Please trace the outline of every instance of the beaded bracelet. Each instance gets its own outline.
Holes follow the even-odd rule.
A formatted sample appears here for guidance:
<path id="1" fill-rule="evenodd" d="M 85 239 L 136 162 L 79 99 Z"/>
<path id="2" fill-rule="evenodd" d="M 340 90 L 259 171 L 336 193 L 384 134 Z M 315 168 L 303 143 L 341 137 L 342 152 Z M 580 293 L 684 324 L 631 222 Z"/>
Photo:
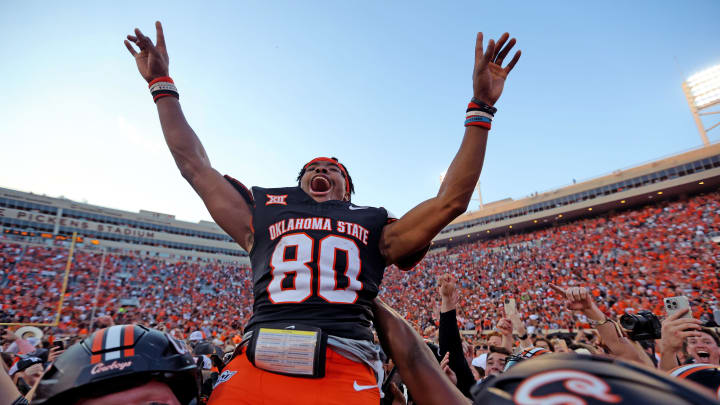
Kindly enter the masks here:
<path id="1" fill-rule="evenodd" d="M 172 96 L 179 100 L 179 94 L 177 89 L 173 81 L 168 75 L 164 77 L 160 77 L 153 80 L 149 83 L 149 88 L 154 101 L 157 102 L 158 99 L 168 96 Z"/>

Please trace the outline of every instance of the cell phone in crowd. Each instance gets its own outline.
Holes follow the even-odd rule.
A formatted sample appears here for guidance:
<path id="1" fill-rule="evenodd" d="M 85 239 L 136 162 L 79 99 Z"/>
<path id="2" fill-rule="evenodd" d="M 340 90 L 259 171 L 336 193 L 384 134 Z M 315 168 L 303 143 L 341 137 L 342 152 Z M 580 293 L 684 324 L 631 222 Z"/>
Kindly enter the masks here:
<path id="1" fill-rule="evenodd" d="M 55 340 L 54 342 L 53 340 L 52 346 L 60 348 L 58 349 L 60 350 L 64 350 L 64 341 L 62 340 Z"/>
<path id="2" fill-rule="evenodd" d="M 508 317 L 514 316 L 517 313 L 516 302 L 514 298 L 508 298 L 510 299 L 505 299 L 504 307 L 505 315 Z"/>
<path id="3" fill-rule="evenodd" d="M 681 318 L 693 318 L 688 298 L 685 296 L 677 296 L 673 297 L 668 297 L 664 298 L 664 302 L 666 311 L 669 316 L 675 313 L 683 310 L 688 308 L 688 312 Z"/>

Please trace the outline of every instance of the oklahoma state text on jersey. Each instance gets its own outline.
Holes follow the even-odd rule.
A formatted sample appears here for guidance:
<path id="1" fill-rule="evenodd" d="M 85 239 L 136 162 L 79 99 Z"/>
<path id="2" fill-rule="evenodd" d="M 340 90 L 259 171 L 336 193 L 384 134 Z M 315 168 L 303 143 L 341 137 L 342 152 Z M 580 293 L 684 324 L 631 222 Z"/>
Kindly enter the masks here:
<path id="1" fill-rule="evenodd" d="M 330 334 L 347 338 L 372 340 L 370 323 L 372 319 L 371 302 L 376 295 L 383 276 L 385 261 L 378 248 L 382 229 L 389 222 L 388 213 L 384 208 L 360 207 L 344 201 L 329 201 L 318 203 L 298 187 L 267 189 L 253 186 L 254 205 L 253 210 L 254 244 L 250 254 L 253 272 L 254 314 L 246 328 L 250 329 L 264 322 L 286 321 L 319 327 Z"/>

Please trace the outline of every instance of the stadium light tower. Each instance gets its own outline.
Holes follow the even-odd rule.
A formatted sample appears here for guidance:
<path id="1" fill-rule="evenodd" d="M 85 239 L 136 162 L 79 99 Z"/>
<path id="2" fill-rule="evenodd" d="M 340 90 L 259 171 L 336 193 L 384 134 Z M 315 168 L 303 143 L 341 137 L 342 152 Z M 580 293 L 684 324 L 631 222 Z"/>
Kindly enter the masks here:
<path id="1" fill-rule="evenodd" d="M 720 65 L 716 65 L 690 76 L 687 80 L 682 83 L 683 90 L 685 94 L 692 114 L 694 118 L 703 142 L 706 146 L 710 144 L 707 136 L 707 132 L 719 126 L 720 121 L 707 128 L 705 127 L 701 117 L 716 114 L 720 114 L 720 111 L 707 111 L 712 107 L 716 106 L 720 104 Z"/>
<path id="2" fill-rule="evenodd" d="M 478 183 L 476 185 L 475 190 L 477 193 L 478 209 L 483 209 L 483 203 L 481 191 L 481 183 L 479 180 Z"/>
<path id="3" fill-rule="evenodd" d="M 475 191 L 477 192 L 477 197 L 475 198 L 471 198 L 471 200 L 477 200 L 478 202 L 478 209 L 483 209 L 483 203 L 482 198 L 480 181 L 478 179 L 478 181 L 475 187 Z M 440 174 L 439 178 L 441 184 L 442 183 L 446 175 L 446 171 L 444 171 Z"/>

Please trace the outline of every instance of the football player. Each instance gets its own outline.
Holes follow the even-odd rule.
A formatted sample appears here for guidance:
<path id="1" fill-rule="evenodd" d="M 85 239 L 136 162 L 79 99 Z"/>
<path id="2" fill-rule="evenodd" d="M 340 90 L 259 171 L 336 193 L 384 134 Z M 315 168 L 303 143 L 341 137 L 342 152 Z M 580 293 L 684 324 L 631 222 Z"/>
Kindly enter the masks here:
<path id="1" fill-rule="evenodd" d="M 627 405 L 642 404 L 668 405 L 717 404 L 716 400 L 708 393 L 691 384 L 635 362 L 628 362 L 603 356 L 582 355 L 574 353 L 545 354 L 520 361 L 505 372 L 482 386 L 480 391 L 476 393 L 474 404 L 503 405 L 568 404 L 600 405 L 605 404 Z"/>
<path id="2" fill-rule="evenodd" d="M 506 33 L 484 46 L 482 33 L 477 34 L 473 75 L 473 96 L 466 111 L 465 132 L 460 148 L 448 170 L 437 196 L 423 202 L 397 220 L 383 208 L 359 206 L 350 202 L 354 187 L 348 169 L 338 159 L 322 157 L 313 159 L 302 166 L 296 187 L 272 188 L 253 187 L 252 192 L 231 177 L 221 175 L 212 165 L 200 141 L 186 120 L 180 107 L 178 91 L 169 75 L 167 49 L 161 24 L 156 22 L 157 38 L 155 44 L 138 29 L 124 41 L 143 78 L 148 82 L 168 147 L 181 173 L 202 199 L 214 220 L 250 254 L 253 277 L 254 307 L 239 354 L 223 371 L 210 401 L 214 405 L 229 403 L 297 403 L 378 404 L 380 394 L 377 381 L 383 376 L 378 346 L 371 343 L 372 300 L 376 296 L 386 266 L 394 264 L 405 270 L 412 268 L 424 255 L 433 237 L 452 220 L 466 210 L 482 168 L 489 128 L 507 76 L 521 55 L 518 50 L 506 66 L 502 65 L 516 41 Z"/>
<path id="3" fill-rule="evenodd" d="M 137 325 L 116 325 L 94 332 L 89 337 L 67 349 L 47 370 L 40 381 L 31 404 L 56 405 L 143 405 L 152 404 L 183 405 L 196 404 L 199 397 L 200 372 L 185 344 L 160 331 Z"/>

